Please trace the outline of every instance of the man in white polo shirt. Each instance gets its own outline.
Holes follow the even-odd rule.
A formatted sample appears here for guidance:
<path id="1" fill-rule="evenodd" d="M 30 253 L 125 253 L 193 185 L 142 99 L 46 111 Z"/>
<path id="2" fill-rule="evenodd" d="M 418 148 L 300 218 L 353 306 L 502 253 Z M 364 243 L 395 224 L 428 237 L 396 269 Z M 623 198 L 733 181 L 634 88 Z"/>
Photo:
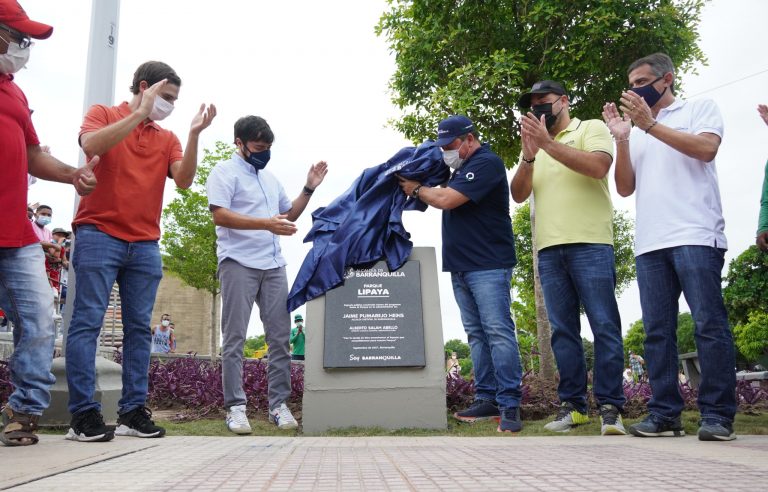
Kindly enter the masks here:
<path id="1" fill-rule="evenodd" d="M 327 172 L 326 161 L 311 165 L 303 191 L 291 201 L 274 175 L 264 169 L 270 158 L 270 149 L 275 137 L 266 121 L 258 116 L 245 116 L 236 122 L 234 128 L 236 151 L 230 160 L 219 163 L 212 171 L 207 182 L 207 193 L 217 235 L 218 276 L 221 283 L 222 301 L 222 376 L 227 427 L 234 433 L 243 434 L 252 432 L 246 416 L 246 396 L 242 386 L 243 350 L 249 320 L 254 302 L 258 305 L 268 347 L 269 420 L 282 429 L 296 428 L 297 423 L 285 403 L 291 392 L 289 340 L 291 326 L 287 304 L 288 287 L 285 269 L 286 262 L 281 253 L 279 235 L 293 235 L 297 230 L 294 222 L 305 209 L 315 188 L 322 182 Z"/>
<path id="2" fill-rule="evenodd" d="M 686 101 L 674 96 L 675 73 L 671 59 L 666 54 L 658 53 L 636 60 L 628 69 L 630 90 L 622 93 L 619 111 L 614 103 L 604 105 L 603 116 L 616 142 L 616 184 L 618 193 L 626 197 L 636 191 L 636 265 L 645 333 L 645 358 L 652 391 L 648 417 L 628 430 L 639 437 L 684 436 L 680 415 L 684 405 L 678 386 L 678 362 L 676 336 L 679 296 L 684 294 L 696 326 L 695 338 L 702 375 L 698 399 L 702 419 L 698 432 L 699 440 L 719 441 L 736 439 L 732 424 L 736 412 L 735 383 L 735 350 L 721 291 L 721 274 L 727 245 L 715 161 L 723 133 L 723 121 L 715 102 L 705 99 Z"/>

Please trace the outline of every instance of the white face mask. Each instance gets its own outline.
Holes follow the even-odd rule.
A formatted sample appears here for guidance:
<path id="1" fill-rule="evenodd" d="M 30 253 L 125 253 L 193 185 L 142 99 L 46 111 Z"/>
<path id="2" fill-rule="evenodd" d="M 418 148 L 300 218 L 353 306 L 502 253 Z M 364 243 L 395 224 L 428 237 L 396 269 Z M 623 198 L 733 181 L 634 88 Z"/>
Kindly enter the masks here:
<path id="1" fill-rule="evenodd" d="M 170 325 L 170 321 L 168 320 L 162 320 L 161 322 L 162 326 L 166 327 Z"/>
<path id="2" fill-rule="evenodd" d="M 156 95 L 153 108 L 148 118 L 153 121 L 160 121 L 164 119 L 171 114 L 174 108 L 174 105 L 166 100 L 159 96 Z"/>
<path id="3" fill-rule="evenodd" d="M 443 160 L 450 168 L 454 170 L 459 169 L 466 159 L 461 158 L 459 155 L 460 150 L 463 146 L 466 141 L 465 139 L 458 149 L 450 150 L 443 150 Z"/>
<path id="4" fill-rule="evenodd" d="M 12 41 L 8 44 L 7 53 L 0 56 L 0 73 L 9 74 L 14 74 L 23 68 L 29 59 L 30 53 L 30 46 L 23 49 L 15 42 Z"/>
<path id="5" fill-rule="evenodd" d="M 452 150 L 443 151 L 443 160 L 450 168 L 455 170 L 459 168 L 464 163 L 464 159 L 460 158 L 458 149 Z"/>

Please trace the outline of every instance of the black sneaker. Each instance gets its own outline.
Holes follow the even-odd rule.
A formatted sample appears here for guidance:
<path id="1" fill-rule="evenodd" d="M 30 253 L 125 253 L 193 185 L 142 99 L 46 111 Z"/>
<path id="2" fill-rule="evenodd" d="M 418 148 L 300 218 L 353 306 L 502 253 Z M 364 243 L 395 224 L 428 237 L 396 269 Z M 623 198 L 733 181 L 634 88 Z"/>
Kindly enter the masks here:
<path id="1" fill-rule="evenodd" d="M 474 422 L 480 420 L 486 420 L 494 418 L 499 418 L 500 414 L 497 405 L 492 401 L 481 399 L 475 399 L 470 407 L 462 411 L 454 413 L 453 416 L 457 420 L 465 422 Z"/>
<path id="2" fill-rule="evenodd" d="M 678 437 L 685 436 L 685 432 L 681 423 L 679 416 L 671 421 L 666 421 L 659 418 L 654 415 L 650 414 L 642 421 L 630 426 L 629 431 L 632 434 L 639 437 Z"/>
<path id="3" fill-rule="evenodd" d="M 128 436 L 146 438 L 157 438 L 165 436 L 165 429 L 155 425 L 151 418 L 152 412 L 147 408 L 142 406 L 118 416 L 118 426 L 114 433 L 119 436 Z"/>
<path id="4" fill-rule="evenodd" d="M 109 441 L 113 439 L 115 434 L 113 428 L 105 425 L 103 418 L 100 412 L 96 408 L 80 412 L 72 416 L 70 427 L 65 438 L 69 440 L 84 442 L 98 442 Z"/>
<path id="5" fill-rule="evenodd" d="M 700 441 L 728 441 L 736 439 L 736 436 L 731 423 L 726 423 L 715 420 L 708 419 L 702 421 L 698 430 L 698 437 Z"/>
<path id="6" fill-rule="evenodd" d="M 499 432 L 505 432 L 516 433 L 521 431 L 523 426 L 520 416 L 520 411 L 519 407 L 512 407 L 510 408 L 506 408 L 502 410 L 499 425 L 496 430 Z"/>

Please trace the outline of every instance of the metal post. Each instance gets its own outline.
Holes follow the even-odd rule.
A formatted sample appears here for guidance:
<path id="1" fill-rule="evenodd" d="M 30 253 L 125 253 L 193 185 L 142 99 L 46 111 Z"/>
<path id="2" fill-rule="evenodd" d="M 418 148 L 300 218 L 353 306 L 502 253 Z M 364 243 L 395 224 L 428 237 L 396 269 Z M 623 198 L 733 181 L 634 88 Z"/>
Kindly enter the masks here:
<path id="1" fill-rule="evenodd" d="M 84 115 L 93 104 L 113 105 L 115 82 L 120 0 L 93 0 L 92 5 L 92 10 L 89 45 L 86 72 L 86 79 L 83 110 Z M 73 268 L 68 277 L 68 299 L 69 309 L 66 309 L 63 324 L 63 334 L 62 355 L 66 356 L 66 339 L 71 320 L 76 294 L 76 276 Z M 77 213 L 79 202 L 79 196 L 75 195 L 73 216 Z M 81 152 L 78 166 L 83 166 L 85 162 L 85 155 Z M 71 255 L 76 247 L 76 237 L 71 244 Z"/>

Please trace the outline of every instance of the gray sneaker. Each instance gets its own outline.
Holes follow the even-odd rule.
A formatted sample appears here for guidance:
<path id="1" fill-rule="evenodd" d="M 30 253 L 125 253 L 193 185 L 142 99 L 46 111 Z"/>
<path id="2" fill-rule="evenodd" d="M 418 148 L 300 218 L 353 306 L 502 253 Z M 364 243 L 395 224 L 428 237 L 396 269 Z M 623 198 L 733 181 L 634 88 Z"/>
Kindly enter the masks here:
<path id="1" fill-rule="evenodd" d="M 698 430 L 698 437 L 700 441 L 728 441 L 736 439 L 736 435 L 734 431 L 731 423 L 725 423 L 714 420 L 707 419 L 707 420 L 702 421 Z"/>
<path id="2" fill-rule="evenodd" d="M 650 413 L 644 420 L 638 423 L 631 425 L 629 429 L 630 433 L 638 437 L 679 437 L 686 436 L 679 416 L 670 421 L 666 421 Z"/>
<path id="3" fill-rule="evenodd" d="M 624 427 L 621 414 L 618 408 L 611 404 L 605 404 L 600 406 L 599 410 L 601 425 L 601 435 L 626 435 L 626 431 Z"/>
<path id="4" fill-rule="evenodd" d="M 589 419 L 588 415 L 581 413 L 569 402 L 563 402 L 560 407 L 554 420 L 545 425 L 544 429 L 555 432 L 568 432 L 573 427 L 579 425 L 588 423 Z"/>

